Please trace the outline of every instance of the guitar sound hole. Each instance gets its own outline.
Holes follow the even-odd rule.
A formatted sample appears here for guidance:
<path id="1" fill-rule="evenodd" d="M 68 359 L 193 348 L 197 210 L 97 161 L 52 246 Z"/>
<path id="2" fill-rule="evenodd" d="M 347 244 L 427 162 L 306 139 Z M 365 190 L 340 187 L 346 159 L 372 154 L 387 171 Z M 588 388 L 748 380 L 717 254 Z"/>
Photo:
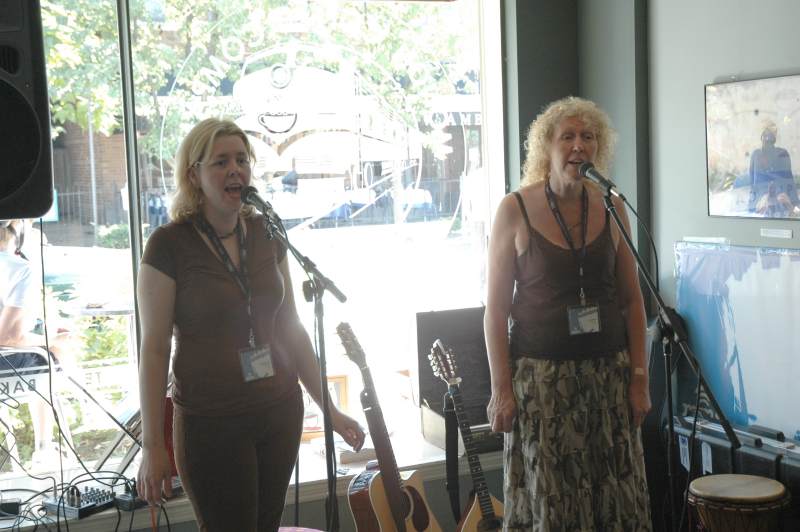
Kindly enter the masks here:
<path id="1" fill-rule="evenodd" d="M 495 517 L 496 518 L 484 519 L 480 520 L 476 528 L 478 532 L 485 532 L 497 530 L 502 530 L 502 519 Z"/>
<path id="2" fill-rule="evenodd" d="M 427 507 L 420 493 L 413 487 L 408 486 L 406 490 L 407 499 L 410 499 L 412 513 L 411 518 L 414 529 L 418 531 L 426 530 L 430 524 L 430 518 L 428 514 Z"/>

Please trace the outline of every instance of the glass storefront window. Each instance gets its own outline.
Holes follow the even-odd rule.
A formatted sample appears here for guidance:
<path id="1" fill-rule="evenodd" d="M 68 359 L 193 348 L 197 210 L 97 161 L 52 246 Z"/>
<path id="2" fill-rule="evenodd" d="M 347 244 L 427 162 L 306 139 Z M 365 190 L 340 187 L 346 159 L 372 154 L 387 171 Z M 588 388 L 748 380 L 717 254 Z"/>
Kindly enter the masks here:
<path id="1" fill-rule="evenodd" d="M 58 369 L 51 380 L 53 401 L 65 439 L 60 447 L 53 429 L 53 412 L 33 393 L 16 403 L 11 399 L 0 406 L 8 456 L 3 456 L 0 479 L 14 487 L 47 488 L 47 477 L 63 466 L 66 479 L 85 471 L 78 459 L 92 472 L 100 467 L 99 460 L 106 454 L 114 454 L 117 464 L 131 442 L 113 446 L 119 430 L 118 421 L 125 420 L 137 400 L 133 283 L 127 198 L 128 177 L 120 119 L 122 112 L 116 2 L 109 0 L 91 2 L 45 0 L 41 2 L 52 129 L 54 200 L 51 210 L 39 220 L 29 221 L 24 248 L 41 298 L 28 309 L 37 321 L 32 333 L 47 339 Z M 12 398 L 17 392 L 12 377 L 4 381 Z M 37 481 L 24 474 L 24 470 L 46 479 Z M 40 390 L 49 399 L 49 388 Z"/>
<path id="2" fill-rule="evenodd" d="M 481 305 L 483 300 L 491 188 L 485 149 L 488 135 L 503 136 L 498 122 L 493 132 L 485 130 L 478 0 L 447 2 L 396 2 L 301 0 L 130 0 L 139 174 L 130 176 L 126 165 L 115 1 L 42 0 L 53 133 L 56 204 L 36 226 L 45 234 L 44 277 L 49 327 L 70 332 L 70 374 L 86 391 L 67 382 L 59 393 L 79 456 L 90 467 L 125 468 L 130 441 L 94 401 L 123 422 L 135 421 L 138 406 L 133 281 L 134 271 L 129 236 L 128 186 L 138 185 L 142 226 L 133 228 L 147 238 L 156 227 L 169 222 L 168 209 L 175 186 L 172 164 L 178 144 L 195 122 L 210 116 L 233 118 L 247 133 L 257 152 L 252 183 L 286 223 L 290 241 L 349 297 L 343 305 L 327 294 L 324 298 L 328 375 L 336 380 L 351 413 L 359 416 L 360 375 L 335 336 L 336 323 L 347 320 L 356 332 L 381 391 L 380 399 L 390 430 L 419 430 L 414 381 L 417 367 L 416 313 Z M 304 274 L 289 256 L 300 314 L 310 335 L 314 334 L 313 305 L 302 302 Z M 32 435 L 25 433 L 18 441 L 22 465 L 32 463 Z M 12 414 L 27 420 L 24 407 Z M 315 421 L 307 420 L 310 435 Z"/>

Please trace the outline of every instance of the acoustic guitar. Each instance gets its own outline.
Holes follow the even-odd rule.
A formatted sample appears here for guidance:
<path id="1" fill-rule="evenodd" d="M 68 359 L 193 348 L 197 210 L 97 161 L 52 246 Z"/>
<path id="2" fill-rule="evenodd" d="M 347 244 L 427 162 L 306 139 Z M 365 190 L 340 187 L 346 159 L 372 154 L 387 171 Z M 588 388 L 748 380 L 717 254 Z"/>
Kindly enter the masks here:
<path id="1" fill-rule="evenodd" d="M 452 353 L 438 338 L 433 344 L 429 358 L 434 374 L 445 382 L 448 387 L 448 393 L 452 399 L 459 428 L 468 460 L 473 486 L 474 496 L 469 507 L 458 526 L 457 530 L 467 532 L 497 530 L 502 530 L 503 504 L 493 496 L 489 492 L 474 441 L 469 420 L 467 418 L 460 390 L 461 379 L 456 374 L 457 367 Z"/>
<path id="2" fill-rule="evenodd" d="M 364 353 L 349 324 L 341 322 L 336 329 L 348 357 L 360 368 L 364 385 L 360 398 L 376 454 L 378 469 L 368 469 L 353 478 L 348 488 L 348 502 L 358 532 L 392 532 L 421 531 L 442 532 L 426 500 L 421 475 L 414 471 L 399 471 Z"/>

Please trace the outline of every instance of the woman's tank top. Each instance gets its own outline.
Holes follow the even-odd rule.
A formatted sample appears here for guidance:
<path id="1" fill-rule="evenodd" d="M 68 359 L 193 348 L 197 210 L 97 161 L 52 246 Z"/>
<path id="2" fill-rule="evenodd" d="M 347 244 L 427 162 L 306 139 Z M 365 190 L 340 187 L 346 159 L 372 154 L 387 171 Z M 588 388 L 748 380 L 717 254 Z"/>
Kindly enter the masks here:
<path id="1" fill-rule="evenodd" d="M 619 304 L 615 274 L 616 254 L 607 213 L 603 230 L 597 238 L 587 244 L 584 266 L 584 287 L 587 303 L 599 306 L 600 332 L 571 335 L 569 330 L 568 307 L 579 304 L 579 287 L 578 264 L 572 250 L 563 248 L 553 243 L 532 227 L 520 193 L 515 192 L 529 233 L 529 243 L 527 251 L 515 259 L 515 288 L 511 312 L 511 356 L 553 359 L 583 359 L 610 355 L 628 346 L 625 323 Z"/>

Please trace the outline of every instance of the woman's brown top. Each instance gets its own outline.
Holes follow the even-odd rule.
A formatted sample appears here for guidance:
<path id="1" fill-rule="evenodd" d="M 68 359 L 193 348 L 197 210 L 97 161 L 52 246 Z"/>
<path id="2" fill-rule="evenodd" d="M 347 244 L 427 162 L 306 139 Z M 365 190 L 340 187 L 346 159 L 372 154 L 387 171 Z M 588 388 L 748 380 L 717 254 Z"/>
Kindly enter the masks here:
<path id="1" fill-rule="evenodd" d="M 187 414 L 216 416 L 246 413 L 280 402 L 293 393 L 298 393 L 297 370 L 292 354 L 279 352 L 272 346 L 274 376 L 249 382 L 244 381 L 238 351 L 249 346 L 249 322 L 245 295 L 223 263 L 205 242 L 191 222 L 167 224 L 156 229 L 147 242 L 142 261 L 174 279 L 176 283 L 173 335 L 176 343 L 172 364 L 174 376 L 173 402 Z M 286 249 L 276 241 L 265 239 L 262 221 L 259 216 L 246 219 L 246 237 L 247 265 L 252 293 L 253 324 L 257 345 L 269 345 L 274 337 L 276 317 L 285 293 L 284 279 L 278 267 L 286 255 Z"/>
<path id="2" fill-rule="evenodd" d="M 592 241 L 587 243 L 584 267 L 584 287 L 588 303 L 599 305 L 600 332 L 573 335 L 569 333 L 568 306 L 579 305 L 579 279 L 577 262 L 572 250 L 556 245 L 532 227 L 520 195 L 515 193 L 529 232 L 529 243 L 527 251 L 515 259 L 515 288 L 511 312 L 511 358 L 527 357 L 549 359 L 582 359 L 610 355 L 628 346 L 625 324 L 618 298 L 615 272 L 616 254 L 607 213 L 603 231 Z"/>

